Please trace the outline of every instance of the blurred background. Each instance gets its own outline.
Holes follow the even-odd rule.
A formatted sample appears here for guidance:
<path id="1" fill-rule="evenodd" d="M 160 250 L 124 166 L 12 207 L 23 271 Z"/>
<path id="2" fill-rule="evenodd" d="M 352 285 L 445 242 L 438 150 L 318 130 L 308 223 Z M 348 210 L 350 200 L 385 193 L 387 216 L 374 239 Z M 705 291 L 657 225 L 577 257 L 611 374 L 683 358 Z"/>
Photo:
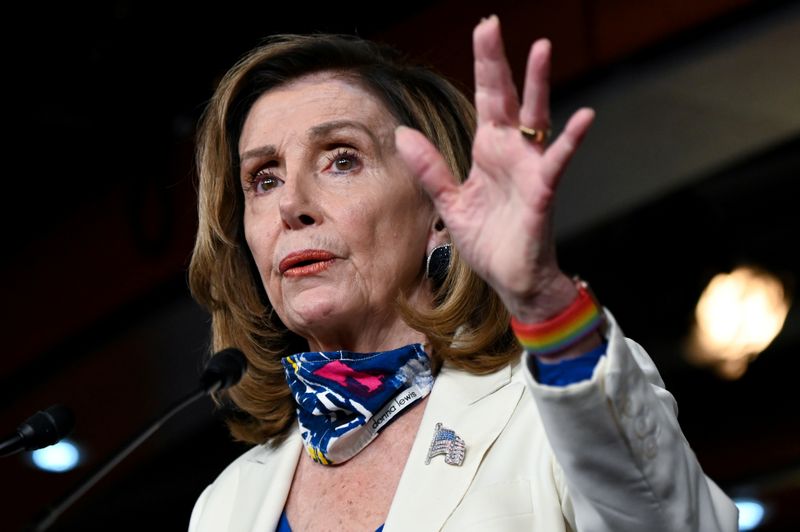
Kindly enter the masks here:
<path id="1" fill-rule="evenodd" d="M 4 9 L 5 184 L 2 336 L 6 345 L 0 361 L 0 430 L 10 435 L 28 416 L 57 402 L 67 405 L 78 419 L 70 440 L 81 454 L 74 468 L 59 472 L 43 471 L 28 452 L 0 459 L 3 530 L 21 530 L 177 400 L 194 389 L 208 350 L 208 316 L 188 294 L 186 272 L 196 226 L 193 145 L 196 122 L 218 79 L 240 55 L 271 33 L 327 31 L 355 34 L 393 44 L 450 77 L 472 96 L 471 30 L 483 15 L 499 14 L 510 61 L 519 83 L 531 41 L 544 35 L 553 41 L 553 122 L 557 131 L 572 111 L 585 104 L 596 109 L 598 118 L 563 181 L 557 212 L 561 267 L 588 280 L 627 334 L 648 349 L 680 407 L 679 423 L 708 475 L 732 496 L 761 501 L 764 511 L 756 530 L 800 530 L 800 412 L 796 381 L 800 368 L 800 318 L 797 305 L 800 155 L 800 6 L 797 2 L 738 0 L 595 0 L 461 2 L 406 1 L 390 7 L 372 1 L 323 6 L 229 1 L 213 5 L 150 2 L 36 3 Z M 202 399 L 173 419 L 61 516 L 52 530 L 184 530 L 197 495 L 246 446 L 232 441 L 209 399 Z"/>

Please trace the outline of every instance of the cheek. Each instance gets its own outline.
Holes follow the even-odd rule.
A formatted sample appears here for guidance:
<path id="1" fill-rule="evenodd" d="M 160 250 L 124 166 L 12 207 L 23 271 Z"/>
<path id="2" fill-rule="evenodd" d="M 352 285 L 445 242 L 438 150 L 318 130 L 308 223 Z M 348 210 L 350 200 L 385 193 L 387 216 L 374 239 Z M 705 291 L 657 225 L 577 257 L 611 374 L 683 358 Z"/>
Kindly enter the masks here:
<path id="1" fill-rule="evenodd" d="M 256 217 L 249 214 L 245 214 L 244 221 L 244 227 L 245 239 L 251 254 L 255 262 L 262 279 L 265 285 L 272 270 L 272 258 L 275 239 L 271 232 L 268 224 L 262 222 Z"/>
<path id="2" fill-rule="evenodd" d="M 397 277 L 405 279 L 415 276 L 423 263 L 423 256 L 427 244 L 429 211 L 420 202 L 412 203 L 406 198 L 398 198 L 394 201 L 366 204 L 357 216 L 351 217 L 353 232 L 358 232 L 359 238 L 350 240 L 357 242 L 369 265 L 369 269 L 380 282 L 385 282 L 386 276 Z"/>
<path id="3" fill-rule="evenodd" d="M 374 204 L 367 200 L 362 200 L 351 203 L 343 209 L 345 223 L 343 226 L 343 231 L 348 239 L 354 242 L 366 244 L 366 241 L 371 239 L 376 231 L 376 224 L 380 222 L 380 217 Z"/>

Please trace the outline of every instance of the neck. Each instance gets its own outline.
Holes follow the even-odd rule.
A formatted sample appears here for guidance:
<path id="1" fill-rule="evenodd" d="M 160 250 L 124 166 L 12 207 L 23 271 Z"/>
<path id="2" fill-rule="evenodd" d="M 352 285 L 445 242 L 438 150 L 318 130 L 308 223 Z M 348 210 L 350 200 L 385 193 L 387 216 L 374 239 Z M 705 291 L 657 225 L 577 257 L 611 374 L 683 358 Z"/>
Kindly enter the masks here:
<path id="1" fill-rule="evenodd" d="M 414 343 L 427 344 L 427 339 L 424 334 L 412 328 L 403 320 L 397 307 L 392 305 L 380 311 L 371 311 L 349 319 L 344 323 L 330 323 L 326 328 L 311 328 L 298 332 L 308 343 L 310 351 L 333 351 L 344 350 L 354 352 L 374 352 L 390 350 Z M 408 294 L 404 304 L 414 308 L 430 308 L 433 304 L 427 283 Z"/>
<path id="2" fill-rule="evenodd" d="M 426 344 L 426 337 L 421 333 L 411 328 L 399 318 L 381 327 L 374 326 L 370 327 L 365 326 L 349 335 L 348 331 L 320 331 L 320 335 L 312 333 L 305 337 L 309 345 L 309 351 L 334 351 L 343 350 L 355 352 L 375 352 L 393 349 L 414 343 Z"/>

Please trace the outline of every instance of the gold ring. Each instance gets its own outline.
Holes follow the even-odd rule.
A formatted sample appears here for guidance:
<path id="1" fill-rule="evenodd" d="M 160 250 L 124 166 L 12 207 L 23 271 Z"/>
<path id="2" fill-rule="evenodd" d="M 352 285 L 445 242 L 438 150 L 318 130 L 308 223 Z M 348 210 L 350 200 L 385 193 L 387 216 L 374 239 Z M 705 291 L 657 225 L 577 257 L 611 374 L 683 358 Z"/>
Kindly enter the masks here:
<path id="1" fill-rule="evenodd" d="M 552 136 L 552 131 L 550 127 L 542 129 L 531 128 L 521 125 L 520 124 L 519 129 L 522 135 L 527 139 L 534 143 L 538 144 L 542 144 L 548 140 Z"/>

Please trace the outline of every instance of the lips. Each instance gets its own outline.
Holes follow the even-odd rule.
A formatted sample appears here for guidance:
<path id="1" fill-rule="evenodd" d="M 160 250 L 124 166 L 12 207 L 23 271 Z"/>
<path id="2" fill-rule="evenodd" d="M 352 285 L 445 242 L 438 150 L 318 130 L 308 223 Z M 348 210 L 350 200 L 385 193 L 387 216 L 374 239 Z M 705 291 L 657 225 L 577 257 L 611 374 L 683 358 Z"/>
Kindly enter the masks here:
<path id="1" fill-rule="evenodd" d="M 289 277 L 312 275 L 322 271 L 332 264 L 336 257 L 330 252 L 323 250 L 304 250 L 291 253 L 282 259 L 279 265 L 279 270 L 282 275 Z"/>

